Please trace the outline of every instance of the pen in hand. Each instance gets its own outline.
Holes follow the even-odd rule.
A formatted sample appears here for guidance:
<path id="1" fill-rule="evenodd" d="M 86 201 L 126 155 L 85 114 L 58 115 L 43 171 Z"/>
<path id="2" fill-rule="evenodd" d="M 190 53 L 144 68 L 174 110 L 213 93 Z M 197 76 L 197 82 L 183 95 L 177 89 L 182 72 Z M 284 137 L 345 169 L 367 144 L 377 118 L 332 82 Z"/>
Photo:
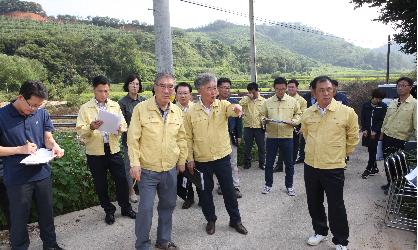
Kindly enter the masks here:
<path id="1" fill-rule="evenodd" d="M 23 147 L 23 152 L 24 150 L 23 154 L 31 154 L 36 153 L 37 149 L 37 145 L 34 143 L 32 143 L 28 140 L 26 140 L 26 144 Z"/>

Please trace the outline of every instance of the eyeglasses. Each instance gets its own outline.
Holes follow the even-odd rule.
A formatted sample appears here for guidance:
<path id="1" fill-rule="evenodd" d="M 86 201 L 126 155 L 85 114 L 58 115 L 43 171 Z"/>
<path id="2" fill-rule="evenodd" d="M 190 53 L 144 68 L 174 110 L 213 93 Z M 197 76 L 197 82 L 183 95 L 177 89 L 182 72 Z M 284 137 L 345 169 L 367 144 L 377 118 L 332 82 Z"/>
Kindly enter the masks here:
<path id="1" fill-rule="evenodd" d="M 399 88 L 403 87 L 402 88 L 412 87 L 410 85 L 406 84 L 398 84 L 397 87 Z"/>
<path id="2" fill-rule="evenodd" d="M 39 109 L 39 106 L 34 106 L 30 104 L 27 100 L 27 99 L 24 98 L 25 101 L 30 109 L 35 110 Z"/>
<path id="3" fill-rule="evenodd" d="M 158 86 L 163 89 L 173 90 L 174 89 L 174 85 L 168 84 L 170 85 L 164 84 L 155 84 Z"/>

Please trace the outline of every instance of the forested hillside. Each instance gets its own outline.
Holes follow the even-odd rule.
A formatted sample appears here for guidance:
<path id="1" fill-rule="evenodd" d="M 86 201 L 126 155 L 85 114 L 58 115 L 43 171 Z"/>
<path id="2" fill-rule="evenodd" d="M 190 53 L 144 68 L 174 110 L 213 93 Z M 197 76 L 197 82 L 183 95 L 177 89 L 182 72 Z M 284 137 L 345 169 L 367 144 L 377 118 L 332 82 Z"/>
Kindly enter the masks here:
<path id="1" fill-rule="evenodd" d="M 272 54 L 284 54 L 286 58 L 294 56 L 303 62 L 300 58 L 315 60 L 321 63 L 350 68 L 382 70 L 386 67 L 386 50 L 372 50 L 356 46 L 341 39 L 290 29 L 278 26 L 264 25 L 258 25 L 256 28 L 256 38 L 258 54 L 261 58 L 268 57 L 272 57 Z M 242 45 L 248 42 L 249 32 L 248 27 L 236 25 L 222 21 L 218 21 L 203 28 L 189 30 L 189 31 L 208 36 L 213 39 L 222 41 L 228 44 L 238 44 Z M 399 52 L 399 46 L 393 46 L 392 50 L 391 61 L 392 69 L 397 70 L 413 69 L 415 65 L 413 56 L 408 56 Z"/>
<path id="2" fill-rule="evenodd" d="M 153 26 L 142 24 L 137 21 L 126 23 L 122 20 L 106 17 L 88 17 L 84 19 L 68 15 L 53 17 L 48 17 L 47 21 L 20 20 L 9 17 L 0 17 L 0 84 L 0 88 L 11 88 L 28 77 L 41 79 L 52 84 L 60 83 L 64 84 L 85 83 L 97 74 L 105 74 L 114 82 L 121 82 L 130 72 L 139 72 L 144 80 L 151 80 L 155 74 L 154 41 Z M 385 53 L 357 47 L 342 40 L 273 26 L 260 25 L 256 27 L 257 57 L 257 68 L 260 75 L 273 76 L 281 74 L 309 75 L 318 72 L 318 69 L 337 68 L 341 71 L 364 70 L 381 70 L 385 68 Z M 209 71 L 221 75 L 229 76 L 235 79 L 248 79 L 249 69 L 249 58 L 248 27 L 233 24 L 222 21 L 217 21 L 202 28 L 186 30 L 173 27 L 173 51 L 175 71 L 178 79 L 193 79 L 198 72 Z M 18 11 L 21 5 L 24 11 L 32 10 L 46 17 L 41 6 L 15 0 L 7 0 L 6 8 L 0 4 L 0 13 L 7 14 L 7 10 Z M 391 56 L 392 71 L 399 70 L 411 71 L 416 67 L 413 58 L 398 53 Z"/>

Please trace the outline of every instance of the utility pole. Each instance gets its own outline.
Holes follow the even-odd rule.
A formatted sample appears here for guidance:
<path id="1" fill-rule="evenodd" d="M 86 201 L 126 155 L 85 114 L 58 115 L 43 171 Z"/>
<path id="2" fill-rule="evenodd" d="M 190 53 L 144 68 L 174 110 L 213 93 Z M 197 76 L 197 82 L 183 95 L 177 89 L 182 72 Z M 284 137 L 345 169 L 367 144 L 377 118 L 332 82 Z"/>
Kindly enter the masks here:
<path id="1" fill-rule="evenodd" d="M 255 30 L 254 17 L 253 0 L 249 0 L 249 10 L 250 30 L 250 58 L 251 78 L 251 82 L 256 82 L 257 80 L 256 58 L 255 36 Z"/>
<path id="2" fill-rule="evenodd" d="M 387 57 L 387 61 L 386 76 L 386 84 L 390 83 L 389 82 L 389 70 L 390 62 L 389 64 L 390 54 L 390 47 L 391 43 L 390 42 L 390 35 L 388 35 L 388 42 Z"/>
<path id="3" fill-rule="evenodd" d="M 155 47 L 156 65 L 157 73 L 169 73 L 174 74 L 173 62 L 171 30 L 170 21 L 169 4 L 169 0 L 153 0 L 154 29 L 155 35 Z"/>

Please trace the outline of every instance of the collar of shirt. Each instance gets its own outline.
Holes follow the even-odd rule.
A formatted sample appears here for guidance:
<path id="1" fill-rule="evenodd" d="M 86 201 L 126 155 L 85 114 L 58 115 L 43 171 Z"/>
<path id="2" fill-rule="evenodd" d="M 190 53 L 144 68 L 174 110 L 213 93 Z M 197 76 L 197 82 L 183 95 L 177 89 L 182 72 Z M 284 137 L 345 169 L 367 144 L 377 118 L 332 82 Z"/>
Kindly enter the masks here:
<path id="1" fill-rule="evenodd" d="M 105 111 L 107 107 L 106 106 L 106 105 L 108 101 L 107 98 L 104 104 L 100 103 L 95 97 L 94 99 L 98 108 Z"/>
<path id="2" fill-rule="evenodd" d="M 276 95 L 275 101 L 280 101 L 278 102 L 282 101 L 286 101 L 290 96 L 289 95 L 285 93 L 283 97 L 280 99 L 279 99 L 276 94 L 275 97 Z"/>
<path id="3" fill-rule="evenodd" d="M 403 103 L 408 103 L 412 101 L 413 97 L 411 94 L 407 97 L 407 98 Z M 399 108 L 402 103 L 401 100 L 400 102 L 400 98 L 398 98 L 397 108 Z"/>
<path id="4" fill-rule="evenodd" d="M 10 102 L 8 110 L 11 116 L 16 117 L 28 117 L 33 116 L 37 111 L 38 113 L 38 109 L 28 115 L 21 115 L 18 111 L 13 104 L 16 100 L 14 100 Z M 6 104 L 5 108 L 7 106 Z"/>
<path id="5" fill-rule="evenodd" d="M 166 121 L 167 116 L 170 109 L 170 101 L 168 104 L 165 110 L 161 109 L 157 102 L 156 101 L 155 99 L 155 103 L 164 121 Z"/>
<path id="6" fill-rule="evenodd" d="M 190 107 L 190 103 L 191 103 L 189 100 L 188 106 L 183 106 L 180 102 L 176 102 L 176 103 L 180 108 L 182 111 L 187 112 Z"/>
<path id="7" fill-rule="evenodd" d="M 209 108 L 208 108 L 204 105 L 201 98 L 199 98 L 200 103 L 205 113 L 207 113 L 209 117 L 211 115 L 212 107 L 213 102 Z"/>
<path id="8" fill-rule="evenodd" d="M 321 108 L 318 103 L 316 103 L 314 104 L 318 111 L 320 112 L 321 116 L 324 116 L 326 114 L 327 110 L 334 111 L 336 110 L 337 101 L 334 99 L 332 99 L 331 103 L 326 107 L 325 108 Z"/>

